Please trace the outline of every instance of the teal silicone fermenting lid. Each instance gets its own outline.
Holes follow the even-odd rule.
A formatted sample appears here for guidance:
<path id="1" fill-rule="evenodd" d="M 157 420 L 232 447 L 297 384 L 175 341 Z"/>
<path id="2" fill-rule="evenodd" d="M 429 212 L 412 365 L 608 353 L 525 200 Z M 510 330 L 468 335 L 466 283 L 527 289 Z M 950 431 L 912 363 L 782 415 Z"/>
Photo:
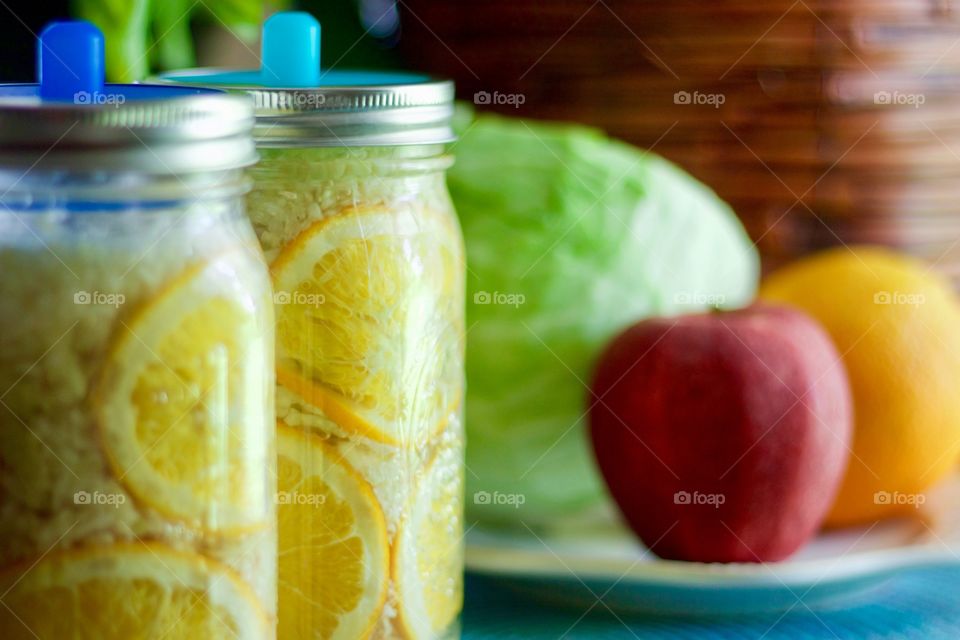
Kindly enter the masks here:
<path id="1" fill-rule="evenodd" d="M 252 138 L 253 111 L 248 102 L 219 90 L 194 87 L 107 84 L 104 80 L 104 36 L 94 25 L 84 21 L 52 22 L 42 30 L 37 42 L 38 83 L 0 85 L 0 165 L 71 171 L 136 171 L 154 174 L 173 174 L 231 169 L 251 164 L 257 160 Z"/>
<path id="2" fill-rule="evenodd" d="M 255 137 L 259 145 L 271 147 L 298 146 L 371 146 L 444 143 L 455 139 L 452 128 L 454 89 L 452 82 L 419 74 L 403 72 L 323 69 L 320 58 L 321 26 L 310 14 L 303 12 L 281 12 L 272 16 L 263 25 L 260 69 L 195 69 L 173 72 L 160 76 L 159 81 L 184 85 L 214 87 L 247 94 L 253 99 L 256 112 Z"/>

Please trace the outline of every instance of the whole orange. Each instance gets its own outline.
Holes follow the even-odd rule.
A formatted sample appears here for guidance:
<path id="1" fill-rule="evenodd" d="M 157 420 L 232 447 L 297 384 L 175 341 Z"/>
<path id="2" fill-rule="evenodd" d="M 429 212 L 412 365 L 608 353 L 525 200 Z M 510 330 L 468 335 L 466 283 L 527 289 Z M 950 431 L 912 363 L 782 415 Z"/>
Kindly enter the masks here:
<path id="1" fill-rule="evenodd" d="M 835 342 L 849 375 L 854 407 L 854 436 L 846 475 L 827 521 L 831 526 L 867 522 L 915 508 L 926 500 L 924 492 L 953 468 L 960 453 L 960 304 L 948 283 L 927 264 L 883 249 L 868 247 L 840 247 L 804 258 L 770 275 L 761 286 L 760 298 L 801 308 L 819 320 Z"/>

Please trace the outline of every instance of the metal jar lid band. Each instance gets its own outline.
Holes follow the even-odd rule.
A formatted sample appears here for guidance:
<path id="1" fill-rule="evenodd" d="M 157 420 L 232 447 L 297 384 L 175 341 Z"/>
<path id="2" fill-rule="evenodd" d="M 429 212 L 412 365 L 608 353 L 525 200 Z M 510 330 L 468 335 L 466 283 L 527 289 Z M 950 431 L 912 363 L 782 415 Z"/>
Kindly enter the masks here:
<path id="1" fill-rule="evenodd" d="M 218 91 L 196 88 L 105 84 L 103 73 L 103 36 L 92 24 L 81 21 L 51 23 L 42 31 L 38 44 L 38 84 L 0 85 L 0 167 L 77 172 L 136 172 L 171 175 L 239 168 L 256 162 L 255 148 L 250 135 L 255 117 L 250 101 Z"/>
<path id="2" fill-rule="evenodd" d="M 252 106 L 241 97 L 222 94 L 194 92 L 190 95 L 160 100 L 130 100 L 116 104 L 48 104 L 33 100 L 0 99 L 0 166 L 29 168 L 33 170 L 96 171 L 134 171 L 153 174 L 175 174 L 234 169 L 253 164 L 257 158 L 250 132 L 254 121 Z M 139 91 L 140 87 L 127 87 L 127 98 Z"/>
<path id="3" fill-rule="evenodd" d="M 435 80 L 415 83 L 355 86 L 329 86 L 313 88 L 280 88 L 253 86 L 216 86 L 234 92 L 244 92 L 252 101 L 257 114 L 254 135 L 258 145 L 269 147 L 314 146 L 374 146 L 447 143 L 456 139 L 452 128 L 454 87 L 451 81 Z M 208 70 L 189 71 L 192 84 Z M 164 81 L 177 82 L 179 73 L 164 75 Z"/>

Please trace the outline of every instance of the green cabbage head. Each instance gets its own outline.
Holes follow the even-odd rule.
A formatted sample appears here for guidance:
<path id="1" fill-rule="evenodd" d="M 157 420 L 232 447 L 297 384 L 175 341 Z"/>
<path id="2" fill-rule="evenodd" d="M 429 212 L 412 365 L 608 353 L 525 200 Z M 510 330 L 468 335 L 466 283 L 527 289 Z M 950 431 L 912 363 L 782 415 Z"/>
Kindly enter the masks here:
<path id="1" fill-rule="evenodd" d="M 607 341 L 631 323 L 650 316 L 689 313 L 712 307 L 737 307 L 752 300 L 758 277 L 758 255 L 732 211 L 708 188 L 659 156 L 611 139 L 594 129 L 484 115 L 463 124 L 449 184 L 464 230 L 468 255 L 467 342 L 467 502 L 470 519 L 537 526 L 577 520 L 607 501 L 586 434 L 587 388 L 596 358 Z"/>

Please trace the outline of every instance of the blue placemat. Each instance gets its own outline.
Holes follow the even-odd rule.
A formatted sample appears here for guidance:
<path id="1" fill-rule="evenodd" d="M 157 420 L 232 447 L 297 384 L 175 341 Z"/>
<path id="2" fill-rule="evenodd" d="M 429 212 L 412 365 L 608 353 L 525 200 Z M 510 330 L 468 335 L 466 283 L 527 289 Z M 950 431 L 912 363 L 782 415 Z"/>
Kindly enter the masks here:
<path id="1" fill-rule="evenodd" d="M 566 610 L 544 605 L 498 587 L 496 582 L 477 576 L 467 576 L 463 640 L 528 640 L 640 638 L 644 640 L 779 640 L 830 640 L 960 640 L 960 568 L 950 567 L 905 573 L 883 584 L 862 600 L 847 602 L 841 607 L 805 609 L 799 606 L 785 615 L 723 619 L 686 620 L 662 618 L 615 617 L 599 605 L 587 614 L 582 610 Z"/>

